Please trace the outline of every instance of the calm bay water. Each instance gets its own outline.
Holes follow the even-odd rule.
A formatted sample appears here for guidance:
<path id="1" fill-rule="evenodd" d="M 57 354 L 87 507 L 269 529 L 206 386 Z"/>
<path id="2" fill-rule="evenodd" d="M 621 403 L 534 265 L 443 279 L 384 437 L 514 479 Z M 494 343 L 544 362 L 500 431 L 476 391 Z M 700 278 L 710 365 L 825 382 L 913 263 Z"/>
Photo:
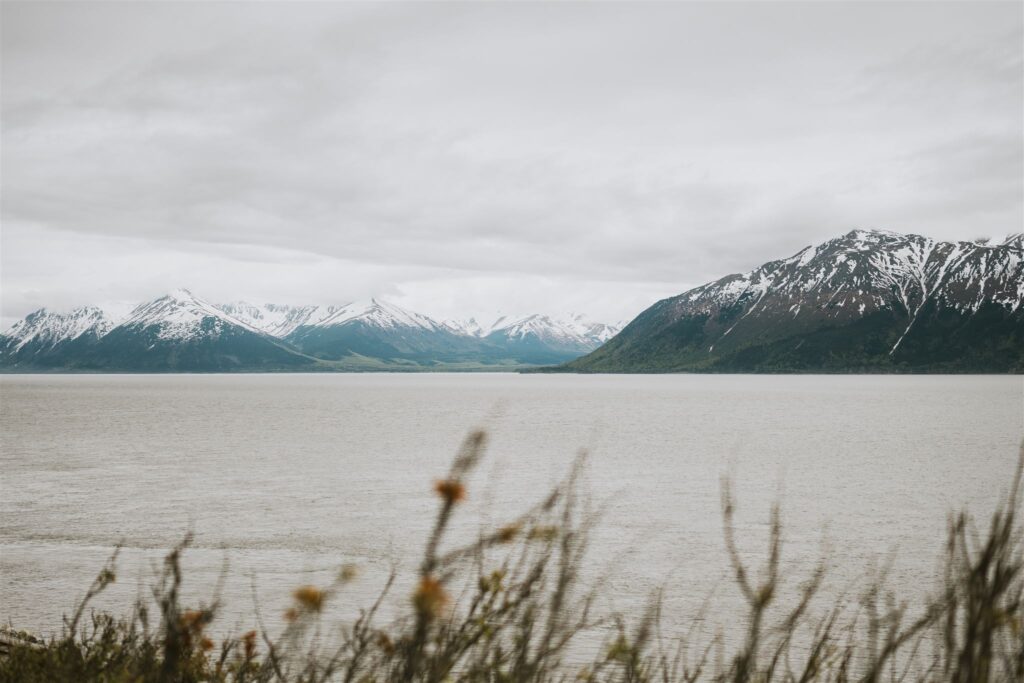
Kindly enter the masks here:
<path id="1" fill-rule="evenodd" d="M 328 582 L 343 562 L 363 568 L 344 610 L 363 605 L 376 593 L 392 563 L 404 569 L 395 594 L 404 599 L 436 507 L 430 483 L 443 474 L 465 432 L 483 426 L 491 436 L 487 458 L 472 479 L 456 532 L 464 539 L 525 509 L 563 476 L 580 448 L 590 451 L 584 488 L 603 512 L 591 551 L 592 566 L 612 574 L 605 593 L 611 608 L 632 609 L 664 585 L 670 621 L 690 614 L 711 590 L 722 596 L 719 617 L 728 621 L 735 604 L 722 545 L 720 506 L 721 477 L 729 475 L 739 504 L 738 533 L 752 560 L 765 548 L 770 504 L 782 502 L 788 568 L 808 570 L 825 548 L 830 558 L 830 591 L 844 590 L 873 565 L 891 563 L 890 584 L 907 594 L 932 588 L 948 511 L 965 506 L 986 515 L 1006 490 L 1024 431 L 1024 377 L 387 375 L 377 375 L 71 376 L 3 376 L 0 388 L 0 620 L 43 633 L 59 628 L 61 613 L 70 611 L 115 544 L 123 543 L 118 583 L 96 604 L 123 611 L 146 586 L 161 555 L 191 528 L 196 542 L 186 557 L 186 596 L 208 599 L 226 561 L 224 630 L 251 624 L 254 594 L 272 624 L 296 584 Z"/>

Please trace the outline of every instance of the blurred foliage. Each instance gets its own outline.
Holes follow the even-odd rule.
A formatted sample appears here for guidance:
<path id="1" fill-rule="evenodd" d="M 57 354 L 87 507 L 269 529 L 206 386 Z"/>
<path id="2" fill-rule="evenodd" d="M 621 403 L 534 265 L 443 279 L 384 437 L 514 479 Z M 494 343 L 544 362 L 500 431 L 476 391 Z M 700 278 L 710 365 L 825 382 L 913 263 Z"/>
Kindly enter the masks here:
<path id="1" fill-rule="evenodd" d="M 10 630 L 0 631 L 0 682 L 93 681 L 124 683 L 390 681 L 788 681 L 949 681 L 953 682 L 1024 681 L 1022 533 L 1019 521 L 1020 464 L 1008 495 L 980 531 L 966 512 L 950 518 L 941 592 L 913 606 L 885 590 L 881 577 L 869 582 L 855 600 L 817 606 L 826 564 L 823 558 L 793 590 L 783 591 L 781 516 L 772 510 L 767 558 L 756 572 L 745 565 L 737 548 L 733 519 L 735 507 L 727 481 L 723 486 L 724 540 L 737 587 L 747 606 L 747 614 L 710 638 L 694 627 L 681 634 L 663 634 L 659 596 L 641 614 L 598 614 L 594 606 L 604 586 L 585 586 L 579 577 L 593 520 L 576 492 L 582 458 L 563 483 L 532 508 L 469 545 L 441 551 L 449 523 L 467 492 L 465 478 L 483 456 L 487 436 L 477 431 L 467 438 L 445 477 L 434 484 L 440 506 L 419 567 L 419 577 L 405 613 L 384 626 L 375 621 L 381 605 L 393 587 L 394 573 L 375 603 L 366 607 L 353 622 L 325 628 L 323 610 L 356 577 L 354 567 L 343 566 L 331 586 L 297 586 L 280 632 L 260 628 L 216 641 L 208 634 L 219 604 L 187 608 L 180 603 L 181 557 L 191 542 L 188 537 L 167 555 L 150 600 L 140 601 L 126 618 L 88 611 L 89 602 L 115 580 L 116 552 L 91 585 L 60 635 L 44 640 Z M 603 644 L 586 665 L 568 653 L 582 639 Z"/>

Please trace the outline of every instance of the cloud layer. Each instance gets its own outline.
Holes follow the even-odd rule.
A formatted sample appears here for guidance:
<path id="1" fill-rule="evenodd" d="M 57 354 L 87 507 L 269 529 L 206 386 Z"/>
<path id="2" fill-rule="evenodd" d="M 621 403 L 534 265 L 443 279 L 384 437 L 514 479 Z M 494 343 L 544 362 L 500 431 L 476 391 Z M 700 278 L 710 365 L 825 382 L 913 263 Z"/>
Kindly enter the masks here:
<path id="1" fill-rule="evenodd" d="M 599 318 L 627 318 L 657 299 L 856 227 L 877 227 L 963 240 L 1016 230 L 1024 223 L 1022 12 L 1020 3 L 715 4 L 447 3 L 72 4 L 15 2 L 2 5 L 3 321 L 42 305 L 142 299 L 184 285 L 211 298 L 330 302 L 380 294 L 439 317 L 493 311 L 588 312 Z"/>

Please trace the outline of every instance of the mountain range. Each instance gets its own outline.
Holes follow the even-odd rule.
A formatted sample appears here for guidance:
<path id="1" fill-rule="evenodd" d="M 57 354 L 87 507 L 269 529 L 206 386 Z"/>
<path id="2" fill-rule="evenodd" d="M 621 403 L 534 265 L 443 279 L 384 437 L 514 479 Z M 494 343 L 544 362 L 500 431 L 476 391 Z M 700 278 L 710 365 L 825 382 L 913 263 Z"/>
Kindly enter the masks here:
<path id="1" fill-rule="evenodd" d="M 574 316 L 564 321 L 538 315 L 512 319 L 503 317 L 489 325 L 457 321 L 440 322 L 385 301 L 373 300 L 334 306 L 233 303 L 215 305 L 183 289 L 135 307 L 126 317 L 118 318 L 93 305 L 64 313 L 42 309 L 29 314 L 0 337 L 0 368 L 9 371 L 93 371 L 164 372 L 417 370 L 426 369 L 506 369 L 564 362 L 594 349 L 615 333 L 618 328 Z"/>
<path id="2" fill-rule="evenodd" d="M 138 306 L 127 317 L 114 317 L 93 306 L 61 314 L 43 309 L 31 313 L 0 337 L 0 369 L 7 371 L 109 371 L 154 372 L 428 370 L 484 370 L 533 369 L 567 372 L 1024 372 L 1024 236 L 1018 233 L 999 240 L 949 242 L 877 230 L 856 230 L 741 274 L 733 274 L 655 303 L 622 329 L 574 315 L 561 321 L 540 315 L 501 317 L 488 324 L 473 319 L 439 321 L 378 299 L 335 306 L 232 303 L 212 304 L 183 289 Z"/>
<path id="3" fill-rule="evenodd" d="M 1024 372 L 1024 235 L 1016 234 L 995 241 L 951 242 L 876 230 L 856 230 L 780 260 L 770 261 L 746 273 L 731 275 L 658 302 L 640 314 L 615 337 L 591 353 L 556 369 L 574 372 L 972 372 L 987 373 Z"/>

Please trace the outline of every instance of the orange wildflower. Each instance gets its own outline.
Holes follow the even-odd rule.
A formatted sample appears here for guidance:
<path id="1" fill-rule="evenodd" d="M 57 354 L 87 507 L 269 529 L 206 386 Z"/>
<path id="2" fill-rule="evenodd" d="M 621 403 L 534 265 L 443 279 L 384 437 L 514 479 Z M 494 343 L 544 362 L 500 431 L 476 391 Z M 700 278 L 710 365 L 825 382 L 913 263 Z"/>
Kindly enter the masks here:
<path id="1" fill-rule="evenodd" d="M 466 496 L 466 491 L 464 486 L 459 480 L 440 480 L 435 482 L 434 489 L 445 502 L 449 504 L 453 504 L 465 500 Z"/>
<path id="2" fill-rule="evenodd" d="M 256 649 L 256 640 L 257 634 L 255 630 L 252 630 L 245 633 L 241 638 L 243 645 L 246 659 L 250 659 L 255 655 Z"/>
<path id="3" fill-rule="evenodd" d="M 427 576 L 422 578 L 413 598 L 414 604 L 418 612 L 427 617 L 437 617 L 448 603 L 449 598 L 441 583 L 435 578 Z"/>
<path id="4" fill-rule="evenodd" d="M 323 591 L 312 586 L 302 586 L 294 591 L 293 596 L 302 608 L 315 612 L 319 612 L 322 608 L 325 597 Z"/>
<path id="5" fill-rule="evenodd" d="M 205 612 L 200 610 L 187 610 L 179 615 L 179 625 L 184 630 L 199 632 L 203 629 L 205 620 Z"/>

